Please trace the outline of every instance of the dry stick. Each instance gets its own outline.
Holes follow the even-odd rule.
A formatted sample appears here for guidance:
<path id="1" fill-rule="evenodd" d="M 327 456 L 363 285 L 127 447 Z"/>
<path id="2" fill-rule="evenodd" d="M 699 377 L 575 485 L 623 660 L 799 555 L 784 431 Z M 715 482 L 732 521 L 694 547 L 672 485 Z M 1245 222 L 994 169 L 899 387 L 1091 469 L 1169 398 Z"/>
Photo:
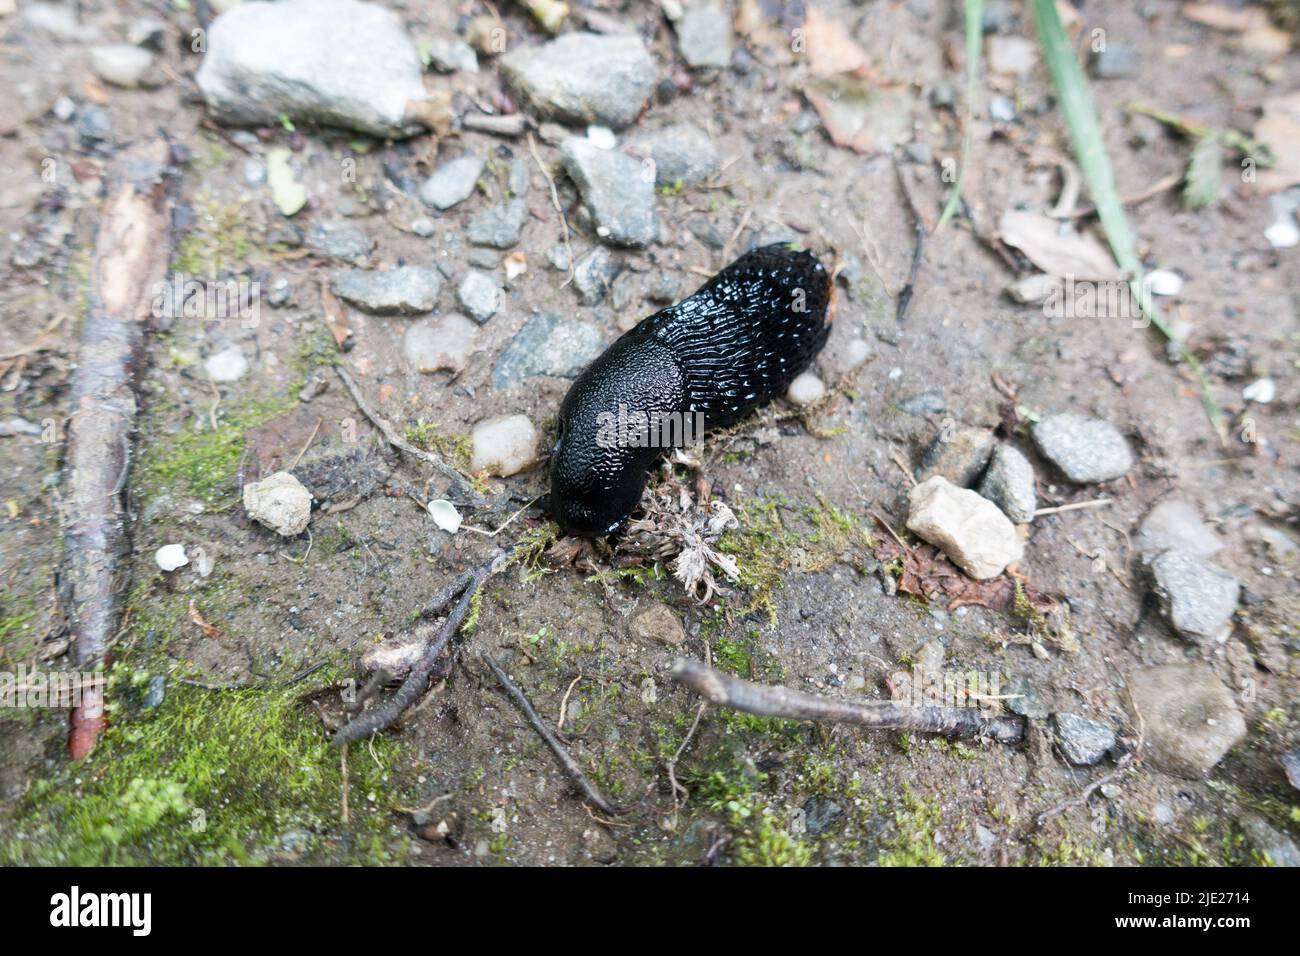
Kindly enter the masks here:
<path id="1" fill-rule="evenodd" d="M 469 487 L 466 478 L 457 470 L 436 454 L 414 446 L 399 433 L 390 422 L 369 405 L 355 381 L 342 365 L 338 365 L 334 368 L 359 409 L 393 447 L 406 454 L 432 466 L 466 493 L 471 500 L 479 504 L 484 499 Z"/>
<path id="2" fill-rule="evenodd" d="M 1106 498 L 1084 501 L 1059 506 L 1037 509 L 1034 513 L 1035 517 L 1085 509 L 1104 507 L 1112 503 L 1114 499 Z"/>
<path id="3" fill-rule="evenodd" d="M 423 694 L 440 655 L 450 638 L 457 632 L 467 613 L 475 596 L 485 580 L 503 564 L 511 552 L 503 551 L 491 561 L 473 571 L 458 577 L 451 586 L 462 585 L 463 593 L 435 638 L 429 643 L 401 686 L 384 704 L 354 719 L 336 732 L 332 742 L 337 746 L 359 740 L 389 727 Z M 448 594 L 449 588 L 444 588 L 439 597 Z M 426 610 L 435 606 L 432 602 Z"/>
<path id="4" fill-rule="evenodd" d="M 566 286 L 573 281 L 575 274 L 575 264 L 573 260 L 569 229 L 566 216 L 559 199 L 558 192 L 554 179 L 544 163 L 538 151 L 534 137 L 529 132 L 527 139 L 530 152 L 532 156 L 548 185 L 552 203 L 560 218 L 562 226 L 562 238 L 565 249 L 568 266 L 566 279 L 562 286 Z"/>
<path id="5" fill-rule="evenodd" d="M 576 762 L 561 743 L 545 725 L 539 715 L 523 693 L 510 679 L 490 655 L 483 651 L 481 657 L 494 674 L 498 681 L 520 708 L 534 728 L 557 756 L 564 768 L 580 787 L 588 801 L 597 809 L 608 816 L 617 816 L 622 812 L 608 801 L 598 789 L 590 782 Z"/>
<path id="6" fill-rule="evenodd" d="M 913 295 L 916 280 L 922 263 L 925 241 L 928 231 L 924 218 L 916 202 L 901 165 L 895 154 L 893 161 L 899 183 L 913 217 L 915 226 L 915 244 L 908 279 L 898 295 L 896 321 L 901 324 L 905 318 Z"/>
<path id="7" fill-rule="evenodd" d="M 157 286 L 164 280 L 170 251 L 170 146 L 161 139 L 129 151 L 119 161 L 113 176 L 116 185 L 103 207 L 89 282 L 89 298 L 73 380 L 65 459 L 67 517 L 64 537 L 65 575 L 60 595 L 70 618 L 75 662 L 81 671 L 91 671 L 104 664 L 112 638 L 118 628 L 121 595 L 125 590 L 123 559 L 127 545 L 126 512 L 122 496 L 131 463 L 131 438 L 137 406 L 134 387 L 145 357 L 145 335 Z M 95 688 L 72 713 L 68 747 L 73 760 L 88 755 L 106 723 L 102 689 Z"/>
<path id="8" fill-rule="evenodd" d="M 1024 733 L 1023 722 L 1015 717 L 982 717 L 975 708 L 901 706 L 893 703 L 844 701 L 805 693 L 777 685 L 763 685 L 739 679 L 712 669 L 698 662 L 679 658 L 674 664 L 670 676 L 713 703 L 752 714 L 790 719 L 806 719 L 845 723 L 868 727 L 941 734 L 947 736 L 987 738 L 1010 744 L 1021 741 Z"/>

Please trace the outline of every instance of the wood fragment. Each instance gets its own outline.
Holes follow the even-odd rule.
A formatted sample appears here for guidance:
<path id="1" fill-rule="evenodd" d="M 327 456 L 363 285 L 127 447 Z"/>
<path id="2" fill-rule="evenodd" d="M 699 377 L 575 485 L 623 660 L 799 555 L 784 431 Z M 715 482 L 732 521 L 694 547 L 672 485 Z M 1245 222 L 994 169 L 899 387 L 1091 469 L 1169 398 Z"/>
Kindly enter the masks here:
<path id="1" fill-rule="evenodd" d="M 523 712 L 531 724 L 558 758 L 566 771 L 578 785 L 589 803 L 607 816 L 617 816 L 622 812 L 608 801 L 590 781 L 564 746 L 545 725 L 540 716 L 524 694 L 510 679 L 492 657 L 484 651 L 481 656 L 498 681 Z"/>
<path id="2" fill-rule="evenodd" d="M 840 700 L 801 692 L 783 686 L 752 683 L 712 669 L 699 662 L 678 658 L 670 673 L 673 678 L 714 704 L 757 715 L 799 720 L 811 720 L 853 724 L 866 727 L 938 734 L 953 737 L 986 738 L 1009 744 L 1020 742 L 1024 735 L 1023 720 L 1011 717 L 984 717 L 974 707 L 915 707 L 886 702 L 863 702 Z"/>
<path id="3" fill-rule="evenodd" d="M 67 512 L 64 531 L 65 570 L 60 595 L 71 626 L 75 664 L 84 672 L 104 666 L 111 642 L 118 629 L 121 601 L 126 585 L 123 559 L 127 548 L 127 515 L 123 495 L 131 464 L 131 440 L 137 408 L 136 387 L 145 358 L 144 342 L 157 290 L 164 281 L 170 254 L 171 186 L 175 179 L 168 142 L 156 140 L 122 154 L 109 180 L 114 183 L 104 204 L 91 267 L 87 307 L 71 389 L 71 406 L 64 463 Z M 102 688 L 94 688 L 72 712 L 68 751 L 74 760 L 90 753 L 106 723 Z"/>

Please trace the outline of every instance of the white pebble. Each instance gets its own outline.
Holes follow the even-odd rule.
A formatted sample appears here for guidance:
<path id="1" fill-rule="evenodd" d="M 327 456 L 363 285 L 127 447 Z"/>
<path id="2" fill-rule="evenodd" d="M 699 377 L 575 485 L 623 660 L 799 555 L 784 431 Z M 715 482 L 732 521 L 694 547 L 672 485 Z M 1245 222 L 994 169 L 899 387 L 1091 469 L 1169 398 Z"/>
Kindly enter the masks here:
<path id="1" fill-rule="evenodd" d="M 189 560 L 186 554 L 184 546 L 180 544 L 170 544 L 159 548 L 155 554 L 155 560 L 160 569 L 165 572 L 173 571 L 188 564 Z"/>
<path id="2" fill-rule="evenodd" d="M 1300 228 L 1292 218 L 1272 223 L 1265 231 L 1264 236 L 1273 248 L 1290 248 L 1300 244 Z"/>
<path id="3" fill-rule="evenodd" d="M 1170 270 L 1153 270 L 1145 276 L 1144 281 L 1145 286 L 1152 294 L 1160 296 L 1176 296 L 1183 290 L 1184 278 L 1179 274 Z"/>
<path id="4" fill-rule="evenodd" d="M 205 369 L 212 380 L 216 382 L 233 382 L 243 377 L 248 369 L 248 363 L 238 346 L 232 346 L 210 357 L 205 361 Z"/>
<path id="5" fill-rule="evenodd" d="M 537 459 L 540 435 L 530 420 L 525 415 L 514 415 L 488 419 L 477 424 L 471 431 L 472 450 L 470 472 L 486 471 L 504 477 L 518 473 L 533 464 Z"/>
<path id="6" fill-rule="evenodd" d="M 804 406 L 812 404 L 823 398 L 826 394 L 826 386 L 816 375 L 810 372 L 804 372 L 795 378 L 788 389 L 787 398 L 795 405 Z"/>
<path id="7" fill-rule="evenodd" d="M 444 499 L 436 499 L 430 501 L 427 506 L 427 510 L 439 528 L 452 534 L 457 533 L 462 524 L 462 516 L 452 503 Z"/>
<path id="8" fill-rule="evenodd" d="M 1242 395 L 1244 400 L 1261 404 L 1269 404 L 1276 396 L 1276 386 L 1274 380 L 1270 378 L 1262 378 L 1243 388 Z"/>
<path id="9" fill-rule="evenodd" d="M 587 128 L 587 139 L 593 145 L 601 149 L 610 150 L 614 149 L 617 144 L 617 140 L 613 131 L 605 126 L 592 125 Z"/>

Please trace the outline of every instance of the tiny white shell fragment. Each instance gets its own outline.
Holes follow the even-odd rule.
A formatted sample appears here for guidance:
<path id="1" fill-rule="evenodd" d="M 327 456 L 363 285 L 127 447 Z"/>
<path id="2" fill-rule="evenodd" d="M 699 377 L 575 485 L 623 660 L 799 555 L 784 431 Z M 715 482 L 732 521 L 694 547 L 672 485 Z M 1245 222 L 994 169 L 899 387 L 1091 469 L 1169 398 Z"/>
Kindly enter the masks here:
<path id="1" fill-rule="evenodd" d="M 600 149 L 613 150 L 617 144 L 617 140 L 613 131 L 605 126 L 592 125 L 587 128 L 587 138 L 590 143 Z"/>
<path id="2" fill-rule="evenodd" d="M 452 503 L 444 499 L 436 499 L 430 501 L 427 506 L 428 511 L 437 526 L 442 530 L 455 534 L 462 525 L 462 516 Z"/>
<path id="3" fill-rule="evenodd" d="M 1270 378 L 1260 378 L 1243 389 L 1242 394 L 1244 400 L 1261 404 L 1268 404 L 1273 401 L 1276 394 L 1276 386 L 1274 380 Z"/>
<path id="4" fill-rule="evenodd" d="M 169 544 L 158 549 L 155 554 L 155 561 L 162 571 L 167 572 L 173 571 L 188 564 L 189 560 L 186 554 L 184 546 L 180 544 Z"/>
<path id="5" fill-rule="evenodd" d="M 1177 296 L 1182 290 L 1185 279 L 1179 274 L 1170 270 L 1153 270 L 1145 276 L 1144 281 L 1147 288 L 1152 294 L 1162 296 Z"/>

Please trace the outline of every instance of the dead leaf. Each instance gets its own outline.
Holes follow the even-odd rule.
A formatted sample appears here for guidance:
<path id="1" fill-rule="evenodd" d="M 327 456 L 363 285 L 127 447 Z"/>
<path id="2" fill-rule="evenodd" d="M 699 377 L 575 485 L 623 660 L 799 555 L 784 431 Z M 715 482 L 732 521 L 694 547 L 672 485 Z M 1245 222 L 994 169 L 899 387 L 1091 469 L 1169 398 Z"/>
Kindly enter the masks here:
<path id="1" fill-rule="evenodd" d="M 905 87 L 883 87 L 864 77 L 851 74 L 840 74 L 835 76 L 811 81 L 804 89 L 804 94 L 816 111 L 835 145 L 861 153 L 887 151 L 911 138 L 911 113 L 914 99 Z"/>
<path id="2" fill-rule="evenodd" d="M 1254 128 L 1254 138 L 1269 148 L 1275 161 L 1273 167 L 1257 169 L 1256 182 L 1245 184 L 1244 191 L 1258 196 L 1274 193 L 1300 182 L 1300 90 L 1289 94 L 1264 101 L 1262 117 Z"/>
<path id="3" fill-rule="evenodd" d="M 848 30 L 839 22 L 816 7 L 809 7 L 806 13 L 802 37 L 804 54 L 807 58 L 813 75 L 827 77 L 840 73 L 851 73 L 865 70 L 868 63 L 868 55 L 851 37 Z"/>
<path id="4" fill-rule="evenodd" d="M 1002 217 L 999 224 L 1000 237 L 1004 243 L 1018 249 L 1037 267 L 1050 275 L 1089 281 L 1113 281 L 1122 279 L 1124 274 L 1115 263 L 1110 251 L 1093 235 L 1076 231 L 1067 223 L 1063 223 L 1036 212 L 1009 210 Z"/>
<path id="5" fill-rule="evenodd" d="M 320 288 L 321 292 L 322 308 L 325 320 L 335 341 L 337 349 L 343 350 L 346 344 L 353 334 L 347 323 L 346 312 L 342 305 L 329 288 L 326 282 L 322 281 Z"/>
<path id="6" fill-rule="evenodd" d="M 196 601 L 192 598 L 189 605 L 189 616 L 191 621 L 209 638 L 218 639 L 222 638 L 222 632 L 216 627 L 207 621 L 197 607 Z"/>
<path id="7" fill-rule="evenodd" d="M 803 5 L 782 0 L 739 0 L 734 21 L 736 31 L 746 39 L 752 53 L 768 66 L 785 65 L 793 61 L 791 33 L 802 25 Z"/>

